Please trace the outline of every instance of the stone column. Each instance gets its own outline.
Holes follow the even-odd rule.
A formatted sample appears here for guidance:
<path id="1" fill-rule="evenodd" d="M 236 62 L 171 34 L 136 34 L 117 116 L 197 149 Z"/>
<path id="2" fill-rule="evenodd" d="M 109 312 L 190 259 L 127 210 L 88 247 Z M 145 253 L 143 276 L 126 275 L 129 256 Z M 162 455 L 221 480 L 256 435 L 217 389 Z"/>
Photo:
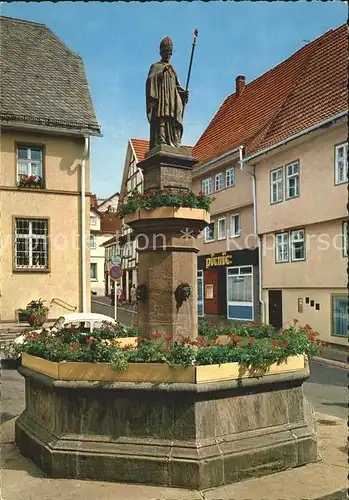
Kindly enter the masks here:
<path id="1" fill-rule="evenodd" d="M 197 337 L 197 255 L 196 238 L 209 222 L 209 214 L 201 209 L 162 207 L 149 211 L 143 209 L 125 218 L 125 222 L 135 231 L 139 255 L 138 274 L 138 285 L 144 286 L 146 296 L 143 301 L 139 301 L 139 320 L 140 336 L 148 338 L 157 331 L 176 339 L 184 336 L 192 338 Z M 144 193 L 151 190 L 168 189 L 174 192 L 187 192 L 191 190 L 192 182 L 192 169 L 197 160 L 191 156 L 187 149 L 160 146 L 150 151 L 145 160 L 137 164 L 144 171 Z M 190 285 L 190 297 L 181 304 L 176 298 L 175 290 L 184 283 Z"/>

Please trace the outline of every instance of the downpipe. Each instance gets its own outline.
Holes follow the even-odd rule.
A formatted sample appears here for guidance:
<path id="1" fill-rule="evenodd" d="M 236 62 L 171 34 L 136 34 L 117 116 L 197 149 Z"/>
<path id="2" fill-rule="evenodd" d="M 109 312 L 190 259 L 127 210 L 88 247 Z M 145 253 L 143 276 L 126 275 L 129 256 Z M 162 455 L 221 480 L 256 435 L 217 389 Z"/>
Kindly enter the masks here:
<path id="1" fill-rule="evenodd" d="M 261 310 L 261 315 L 262 323 L 266 322 L 265 321 L 265 305 L 263 299 L 262 276 L 262 241 L 258 233 L 257 215 L 256 194 L 256 185 L 255 166 L 253 173 L 249 171 L 244 169 L 244 165 L 243 152 L 244 148 L 242 144 L 239 147 L 239 158 L 240 170 L 245 172 L 252 176 L 253 206 L 253 218 L 254 232 L 257 239 L 258 259 L 259 282 L 258 299 L 260 304 Z"/>
<path id="2" fill-rule="evenodd" d="M 82 300 L 82 312 L 87 312 L 87 288 L 86 265 L 86 161 L 88 156 L 89 150 L 89 137 L 85 135 L 85 141 L 83 154 L 81 160 L 81 235 L 80 239 L 81 247 L 81 278 Z"/>

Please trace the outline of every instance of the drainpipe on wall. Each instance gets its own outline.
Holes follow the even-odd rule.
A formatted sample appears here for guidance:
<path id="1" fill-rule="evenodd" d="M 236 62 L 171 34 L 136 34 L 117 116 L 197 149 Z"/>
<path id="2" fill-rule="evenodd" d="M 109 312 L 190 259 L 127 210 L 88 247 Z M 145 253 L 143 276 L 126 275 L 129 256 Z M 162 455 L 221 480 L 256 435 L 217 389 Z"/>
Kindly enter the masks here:
<path id="1" fill-rule="evenodd" d="M 244 170 L 243 148 L 242 144 L 239 148 L 239 157 L 240 169 L 245 172 L 252 176 L 253 203 L 253 212 L 254 232 L 257 238 L 258 256 L 259 282 L 259 301 L 261 308 L 261 312 L 262 320 L 263 324 L 265 320 L 265 305 L 263 300 L 262 279 L 262 241 L 258 234 L 257 216 L 256 193 L 256 184 L 255 167 L 253 167 L 253 173 L 247 170 Z"/>
<path id="2" fill-rule="evenodd" d="M 83 154 L 81 160 L 81 236 L 80 240 L 81 244 L 81 277 L 82 299 L 82 312 L 87 312 L 87 291 L 86 268 L 86 167 L 86 160 L 88 156 L 89 148 L 89 137 L 85 135 L 85 142 Z"/>

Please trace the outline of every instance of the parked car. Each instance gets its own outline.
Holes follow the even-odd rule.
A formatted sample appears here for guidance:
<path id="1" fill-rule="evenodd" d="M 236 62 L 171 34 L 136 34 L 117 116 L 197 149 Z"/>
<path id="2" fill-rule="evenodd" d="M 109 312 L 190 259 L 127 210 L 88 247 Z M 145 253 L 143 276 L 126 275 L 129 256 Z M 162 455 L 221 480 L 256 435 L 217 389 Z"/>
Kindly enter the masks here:
<path id="1" fill-rule="evenodd" d="M 73 332 L 78 331 L 82 333 L 90 334 L 93 330 L 101 327 L 104 322 L 115 324 L 116 322 L 112 317 L 101 314 L 93 313 L 72 313 L 59 317 L 52 327 L 50 327 L 43 329 L 29 330 L 36 333 L 41 333 L 44 329 L 49 333 L 55 334 L 57 332 L 63 329 Z M 24 341 L 26 334 L 22 334 L 13 341 L 17 344 L 20 344 Z"/>

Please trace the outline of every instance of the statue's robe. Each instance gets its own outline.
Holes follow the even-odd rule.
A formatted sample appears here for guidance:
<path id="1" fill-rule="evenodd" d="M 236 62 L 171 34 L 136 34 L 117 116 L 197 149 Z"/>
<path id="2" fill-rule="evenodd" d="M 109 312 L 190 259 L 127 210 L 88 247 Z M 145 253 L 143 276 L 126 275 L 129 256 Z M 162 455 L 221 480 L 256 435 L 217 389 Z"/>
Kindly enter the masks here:
<path id="1" fill-rule="evenodd" d="M 170 146 L 179 146 L 183 132 L 183 119 L 184 101 L 185 90 L 180 86 L 175 69 L 169 64 L 160 61 L 151 65 L 147 79 L 146 86 L 146 99 L 147 115 L 150 125 L 150 149 L 160 144 L 166 144 Z"/>

